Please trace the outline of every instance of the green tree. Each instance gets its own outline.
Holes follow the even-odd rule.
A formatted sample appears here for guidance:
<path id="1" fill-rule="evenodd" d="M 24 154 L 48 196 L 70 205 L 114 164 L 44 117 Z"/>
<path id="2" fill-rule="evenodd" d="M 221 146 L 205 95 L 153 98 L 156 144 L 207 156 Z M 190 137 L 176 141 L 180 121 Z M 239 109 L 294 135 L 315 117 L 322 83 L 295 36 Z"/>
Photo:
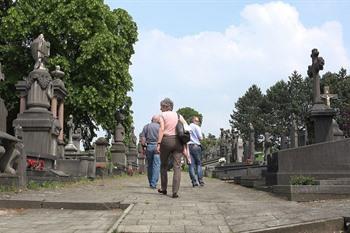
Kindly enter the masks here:
<path id="1" fill-rule="evenodd" d="M 265 98 L 269 106 L 269 111 L 265 111 L 266 116 L 266 122 L 268 126 L 267 131 L 277 137 L 281 137 L 282 135 L 286 135 L 289 129 L 290 123 L 290 115 L 291 117 L 290 110 L 291 109 L 290 102 L 290 97 L 287 83 L 282 80 L 276 83 L 267 90 Z"/>
<path id="2" fill-rule="evenodd" d="M 178 114 L 182 115 L 188 124 L 190 124 L 192 121 L 192 117 L 194 116 L 198 116 L 200 120 L 201 124 L 203 119 L 203 118 L 202 114 L 197 111 L 194 109 L 190 107 L 185 107 L 183 108 L 179 108 L 177 111 Z"/>
<path id="3" fill-rule="evenodd" d="M 12 1 L 7 0 L 5 5 L 6 13 L 1 12 L 0 39 L 0 60 L 4 65 L 4 70 L 7 80 L 0 90 L 0 94 L 6 99 L 10 113 L 10 122 L 15 118 L 18 107 L 18 100 L 15 94 L 15 83 L 31 71 L 34 63 L 30 53 L 29 43 L 42 32 L 51 45 L 51 53 L 48 66 L 51 71 L 55 65 L 60 65 L 65 74 L 64 81 L 69 94 L 65 100 L 65 115 L 74 114 L 75 125 L 83 128 L 83 137 L 88 143 L 95 136 L 96 124 L 101 125 L 103 129 L 114 129 L 114 114 L 117 109 L 121 109 L 126 116 L 125 126 L 127 130 L 132 122 L 130 107 L 132 103 L 127 93 L 132 90 L 132 79 L 129 73 L 130 60 L 134 50 L 133 46 L 137 40 L 137 25 L 125 10 L 120 9 L 112 10 L 100 0 L 24 0 L 18 1 L 11 7 Z"/>
<path id="4" fill-rule="evenodd" d="M 290 104 L 290 108 L 289 110 L 291 114 L 294 114 L 298 129 L 302 129 L 306 127 L 306 123 L 308 107 L 312 104 L 312 80 L 308 77 L 303 79 L 302 75 L 297 72 L 298 71 L 294 71 L 288 78 L 288 88 Z"/>
<path id="5" fill-rule="evenodd" d="M 235 108 L 230 116 L 231 117 L 230 122 L 232 128 L 239 130 L 243 134 L 243 138 L 247 140 L 249 137 L 249 123 L 252 123 L 255 130 L 255 134 L 256 136 L 264 133 L 265 129 L 264 122 L 264 116 L 263 112 L 265 103 L 264 100 L 263 95 L 260 89 L 256 85 L 252 85 L 245 94 L 245 95 L 239 98 L 235 104 Z"/>

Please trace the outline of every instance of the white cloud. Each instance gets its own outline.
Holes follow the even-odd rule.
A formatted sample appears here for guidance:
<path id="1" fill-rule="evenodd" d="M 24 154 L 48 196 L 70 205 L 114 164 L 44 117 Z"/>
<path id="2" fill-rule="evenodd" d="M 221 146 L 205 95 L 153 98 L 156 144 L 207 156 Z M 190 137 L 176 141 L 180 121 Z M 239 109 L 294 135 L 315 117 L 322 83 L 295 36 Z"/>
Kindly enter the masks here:
<path id="1" fill-rule="evenodd" d="M 306 28 L 299 19 L 299 15 L 296 9 L 290 5 L 282 2 L 272 2 L 265 4 L 255 4 L 246 6 L 241 13 L 242 22 L 238 25 L 232 25 L 222 32 L 202 32 L 198 34 L 181 37 L 174 37 L 156 29 L 149 31 L 141 31 L 133 60 L 131 72 L 134 82 L 133 103 L 134 116 L 137 130 L 141 130 L 144 124 L 148 123 L 151 116 L 159 111 L 159 101 L 165 97 L 170 97 L 175 103 L 175 110 L 181 107 L 192 107 L 204 115 L 203 132 L 219 135 L 219 127 L 228 128 L 230 115 L 237 100 L 252 84 L 256 84 L 264 90 L 280 79 L 286 79 L 295 69 L 305 76 L 307 67 L 311 62 L 310 54 L 313 48 L 318 48 L 326 62 L 325 71 L 337 72 L 342 67 L 349 68 L 350 61 L 343 44 L 342 25 L 337 22 L 326 22 L 322 25 L 311 28 Z"/>

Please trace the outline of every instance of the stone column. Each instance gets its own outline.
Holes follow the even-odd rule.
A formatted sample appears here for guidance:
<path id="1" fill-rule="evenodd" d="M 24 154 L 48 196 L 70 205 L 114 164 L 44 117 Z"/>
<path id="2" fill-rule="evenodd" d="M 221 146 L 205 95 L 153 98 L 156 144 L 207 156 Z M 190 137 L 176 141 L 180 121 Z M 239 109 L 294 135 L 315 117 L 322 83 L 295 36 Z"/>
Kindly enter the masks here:
<path id="1" fill-rule="evenodd" d="M 20 95 L 20 111 L 19 109 L 20 113 L 23 113 L 25 111 L 26 107 L 26 97 L 24 95 Z"/>
<path id="2" fill-rule="evenodd" d="M 59 141 L 63 141 L 63 134 L 64 124 L 63 126 L 64 122 L 64 104 L 63 100 L 62 100 L 59 105 L 58 112 L 58 117 L 59 123 L 61 127 L 61 128 L 58 138 Z"/>
<path id="3" fill-rule="evenodd" d="M 53 115 L 54 118 L 57 119 L 57 97 L 55 96 L 53 96 L 51 100 L 51 111 Z M 61 124 L 60 126 L 62 127 Z"/>

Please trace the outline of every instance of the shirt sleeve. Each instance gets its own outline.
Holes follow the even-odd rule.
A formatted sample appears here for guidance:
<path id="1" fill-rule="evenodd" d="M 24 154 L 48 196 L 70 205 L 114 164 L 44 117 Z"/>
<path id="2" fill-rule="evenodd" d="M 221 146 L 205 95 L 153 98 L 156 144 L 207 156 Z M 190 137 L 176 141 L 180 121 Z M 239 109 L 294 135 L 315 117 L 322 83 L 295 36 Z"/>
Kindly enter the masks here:
<path id="1" fill-rule="evenodd" d="M 196 133 L 199 140 L 200 140 L 204 139 L 202 137 L 202 133 L 201 129 L 197 124 L 196 129 Z"/>

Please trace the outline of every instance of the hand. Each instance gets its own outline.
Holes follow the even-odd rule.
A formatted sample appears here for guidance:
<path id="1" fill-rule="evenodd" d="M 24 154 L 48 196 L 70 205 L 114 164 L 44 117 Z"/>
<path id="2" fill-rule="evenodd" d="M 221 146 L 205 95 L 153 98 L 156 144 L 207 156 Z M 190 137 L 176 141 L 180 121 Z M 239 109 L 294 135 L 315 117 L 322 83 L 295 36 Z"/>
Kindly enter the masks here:
<path id="1" fill-rule="evenodd" d="M 160 144 L 157 144 L 156 151 L 158 153 L 160 153 Z"/>

